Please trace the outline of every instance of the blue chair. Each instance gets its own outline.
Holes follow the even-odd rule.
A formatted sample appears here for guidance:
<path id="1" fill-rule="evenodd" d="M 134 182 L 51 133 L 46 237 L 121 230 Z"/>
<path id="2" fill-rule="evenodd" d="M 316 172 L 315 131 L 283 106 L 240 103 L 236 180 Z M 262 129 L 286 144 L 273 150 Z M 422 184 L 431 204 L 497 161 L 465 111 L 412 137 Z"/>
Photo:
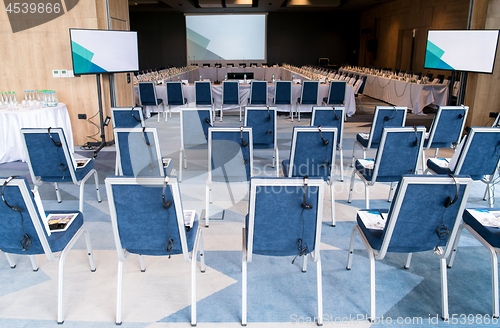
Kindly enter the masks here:
<path id="1" fill-rule="evenodd" d="M 290 256 L 303 256 L 302 272 L 306 272 L 307 256 L 309 254 L 317 266 L 317 305 L 318 311 L 316 319 L 318 325 L 322 325 L 323 321 L 322 286 L 322 276 L 320 250 L 324 181 L 319 178 L 254 178 L 250 180 L 249 213 L 246 218 L 243 230 L 242 273 L 242 326 L 247 325 L 247 266 L 253 259 L 253 254 L 277 257 Z"/>
<path id="2" fill-rule="evenodd" d="M 145 126 L 144 121 L 143 112 L 141 107 L 112 107 L 111 109 L 113 128 L 128 128 L 143 127 Z"/>
<path id="3" fill-rule="evenodd" d="M 132 108 L 124 107 L 112 107 L 111 109 L 113 128 L 127 128 L 144 127 L 145 125 L 143 115 L 142 107 L 130 107 Z M 116 157 L 115 170 L 115 175 L 119 175 L 119 159 L 120 158 Z"/>
<path id="4" fill-rule="evenodd" d="M 33 271 L 39 270 L 32 255 L 45 254 L 50 261 L 59 263 L 57 321 L 60 325 L 64 322 L 63 313 L 64 278 L 65 259 L 68 253 L 81 236 L 85 234 L 86 248 L 92 273 L 96 270 L 89 235 L 84 226 L 84 219 L 81 211 L 44 211 L 38 207 L 26 179 L 18 177 L 0 178 L 0 184 L 2 188 L 2 197 L 4 201 L 0 203 L 0 249 L 6 254 L 12 269 L 16 266 L 10 254 L 30 255 Z M 45 214 L 78 214 L 65 231 L 51 232 L 46 220 Z"/>
<path id="5" fill-rule="evenodd" d="M 290 116 L 293 123 L 292 97 L 292 82 L 290 81 L 276 81 L 275 84 L 275 92 L 273 100 L 273 103 L 275 106 L 280 105 L 288 105 L 290 108 Z"/>
<path id="6" fill-rule="evenodd" d="M 253 167 L 253 149 L 252 128 L 242 126 L 237 128 L 219 128 L 211 127 L 208 131 L 208 170 L 206 186 L 205 226 L 209 228 L 210 210 L 210 205 L 212 202 L 212 186 L 213 182 L 223 182 L 227 184 L 244 182 L 246 183 L 254 176 Z"/>
<path id="7" fill-rule="evenodd" d="M 171 118 L 171 110 L 172 106 L 178 107 L 179 106 L 186 106 L 187 104 L 187 99 L 185 98 L 183 93 L 182 82 L 166 82 L 166 99 L 167 97 L 166 104 L 169 109 L 169 114 Z M 166 122 L 167 121 L 167 117 L 165 117 Z"/>
<path id="8" fill-rule="evenodd" d="M 345 117 L 345 107 L 341 106 L 328 107 L 318 106 L 314 106 L 312 110 L 311 126 L 333 127 L 337 128 L 337 141 L 336 139 L 337 150 L 339 151 L 340 163 L 340 181 L 344 181 L 343 166 L 343 133 Z"/>
<path id="9" fill-rule="evenodd" d="M 349 204 L 352 199 L 352 194 L 356 174 L 365 185 L 365 208 L 369 209 L 369 186 L 373 186 L 377 182 L 391 182 L 391 186 L 388 201 L 392 201 L 392 194 L 394 187 L 394 183 L 400 180 L 401 176 L 408 174 L 415 174 L 417 169 L 419 157 L 421 157 L 423 141 L 425 133 L 425 127 L 404 127 L 400 128 L 385 128 L 383 132 L 381 140 L 375 159 L 358 159 L 352 174 L 348 202 Z"/>
<path id="10" fill-rule="evenodd" d="M 252 128 L 253 149 L 273 149 L 273 167 L 276 167 L 276 176 L 279 177 L 279 166 L 275 164 L 279 162 L 279 155 L 277 137 L 277 112 L 275 107 L 245 107 L 245 117 L 244 126 Z"/>
<path id="11" fill-rule="evenodd" d="M 429 134 L 424 141 L 424 151 L 433 148 L 437 149 L 435 151 L 434 157 L 438 156 L 439 148 L 455 148 L 460 141 L 465 124 L 468 111 L 468 106 L 439 106 L 435 117 L 430 128 Z M 422 170 L 425 171 L 425 151 L 422 157 Z"/>
<path id="12" fill-rule="evenodd" d="M 55 185 L 56 192 L 58 203 L 62 202 L 58 184 L 64 182 L 71 182 L 80 187 L 79 206 L 79 211 L 83 213 L 84 183 L 94 174 L 98 202 L 101 202 L 99 187 L 98 174 L 94 167 L 94 159 L 89 159 L 82 161 L 75 161 L 70 151 L 62 128 L 36 128 L 32 129 L 24 128 L 21 131 L 24 141 L 23 145 L 28 158 L 28 165 L 32 181 L 35 186 L 35 191 L 44 182 L 49 182 Z"/>
<path id="13" fill-rule="evenodd" d="M 405 125 L 406 117 L 407 107 L 388 106 L 376 106 L 372 122 L 372 125 L 369 134 L 365 133 L 358 133 L 356 137 L 356 141 L 354 142 L 351 166 L 354 167 L 355 159 L 355 149 L 357 144 L 363 152 L 363 158 L 365 158 L 366 149 L 374 149 L 378 148 L 384 128 L 391 127 L 402 127 Z"/>
<path id="14" fill-rule="evenodd" d="M 250 98 L 248 98 L 248 105 L 253 106 L 267 106 L 268 104 L 268 82 L 266 81 L 257 81 L 253 80 L 251 83 L 250 88 Z"/>
<path id="15" fill-rule="evenodd" d="M 214 111 L 214 99 L 212 95 L 212 87 L 211 82 L 207 81 L 195 81 L 195 101 L 196 107 L 205 107 L 207 106 L 211 108 L 212 112 Z"/>
<path id="16" fill-rule="evenodd" d="M 335 226 L 335 207 L 333 177 L 333 171 L 338 130 L 334 127 L 301 127 L 295 126 L 293 129 L 290 155 L 289 159 L 286 159 L 282 162 L 284 177 L 320 177 L 327 182 L 330 188 L 332 225 Z"/>
<path id="17" fill-rule="evenodd" d="M 427 168 L 426 172 L 431 172 L 435 174 L 442 174 L 469 175 L 475 181 L 480 180 L 487 185 L 487 197 L 483 198 L 488 201 L 490 207 L 493 207 L 494 187 L 493 180 L 500 164 L 500 129 L 489 127 L 473 127 L 465 138 L 458 147 L 453 158 L 444 159 L 434 158 L 427 160 Z"/>
<path id="18" fill-rule="evenodd" d="M 119 261 L 118 266 L 117 309 L 116 324 L 122 324 L 122 301 L 123 267 L 130 254 L 139 254 L 142 273 L 146 270 L 145 266 L 144 255 L 153 256 L 168 256 L 182 254 L 186 263 L 191 261 L 191 325 L 196 326 L 196 257 L 198 251 L 200 252 L 201 272 L 205 271 L 204 253 L 202 233 L 198 226 L 198 220 L 195 220 L 192 227 L 185 229 L 184 214 L 179 185 L 175 178 L 143 178 L 121 177 L 109 177 L 105 179 L 114 238 Z"/>
<path id="19" fill-rule="evenodd" d="M 239 85 L 238 81 L 222 81 L 222 97 L 220 113 L 220 120 L 222 123 L 223 113 L 223 109 L 224 105 L 230 105 L 234 106 L 235 105 L 239 107 L 240 123 L 242 120 L 242 113 L 239 90 Z"/>
<path id="20" fill-rule="evenodd" d="M 357 218 L 357 224 L 352 231 L 348 255 L 347 270 L 351 269 L 354 248 L 355 234 L 358 233 L 368 253 L 370 273 L 370 318 L 372 322 L 376 318 L 375 303 L 375 260 L 383 260 L 388 252 L 403 253 L 409 253 L 404 268 L 409 270 L 412 253 L 433 251 L 440 261 L 442 313 L 442 318 L 446 320 L 449 318 L 448 309 L 448 302 L 446 260 L 451 253 L 452 248 L 471 187 L 471 179 L 467 177 L 429 176 L 414 176 L 403 176 L 398 185 L 394 201 L 389 210 L 377 210 L 373 211 L 363 210 L 358 211 Z M 432 197 L 425 197 L 425 195 L 432 195 Z M 426 201 L 421 201 L 424 196 Z"/>
<path id="21" fill-rule="evenodd" d="M 345 81 L 331 81 L 327 97 L 323 98 L 323 103 L 326 105 L 344 105 L 345 101 L 345 97 L 346 83 Z"/>
<path id="22" fill-rule="evenodd" d="M 157 98 L 155 83 L 151 82 L 138 82 L 139 94 L 139 101 L 141 106 L 156 106 L 158 111 L 158 123 L 160 120 L 160 115 L 161 113 L 159 107 L 161 104 L 164 109 L 165 116 L 165 120 L 167 120 L 165 109 L 163 102 L 163 99 Z"/>
<path id="23" fill-rule="evenodd" d="M 181 144 L 179 159 L 179 174 L 178 176 L 179 182 L 182 182 L 182 175 L 183 167 L 187 170 L 187 162 L 186 149 L 207 149 L 208 133 L 209 126 L 213 126 L 213 117 L 211 109 L 187 108 L 182 108 L 180 115 L 180 122 Z"/>
<path id="24" fill-rule="evenodd" d="M 171 159 L 163 159 L 161 153 L 158 136 L 157 128 L 114 128 L 114 135 L 118 166 L 118 175 L 138 177 L 150 176 L 153 177 L 162 177 L 168 175 L 172 168 Z"/>
<path id="25" fill-rule="evenodd" d="M 464 228 L 486 248 L 489 252 L 491 260 L 491 272 L 493 318 L 498 318 L 500 314 L 499 307 L 499 295 L 498 272 L 498 264 L 497 253 L 499 253 L 500 243 L 500 231 L 497 217 L 492 212 L 499 212 L 499 208 L 492 209 L 490 210 L 482 208 L 478 209 L 465 209 L 463 216 L 463 222 L 460 226 L 453 246 L 453 250 L 448 260 L 448 268 L 452 268 L 457 251 L 458 244 L 462 231 Z"/>
<path id="26" fill-rule="evenodd" d="M 314 106 L 318 105 L 319 85 L 319 81 L 303 81 L 302 84 L 301 97 L 297 99 L 297 103 L 296 110 L 299 123 L 300 121 L 300 115 L 301 109 L 299 108 L 303 105 L 309 105 Z"/>

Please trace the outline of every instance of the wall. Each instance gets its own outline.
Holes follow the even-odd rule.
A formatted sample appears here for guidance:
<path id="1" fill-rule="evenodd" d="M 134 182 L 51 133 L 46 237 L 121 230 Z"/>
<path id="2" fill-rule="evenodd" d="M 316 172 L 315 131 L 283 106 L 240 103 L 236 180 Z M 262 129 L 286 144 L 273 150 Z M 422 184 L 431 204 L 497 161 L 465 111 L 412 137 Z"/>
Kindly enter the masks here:
<path id="1" fill-rule="evenodd" d="M 2 44 L 0 48 L 0 59 L 3 75 L 0 81 L 0 91 L 15 91 L 19 98 L 25 89 L 41 90 L 46 89 L 56 90 L 59 101 L 66 103 L 72 124 L 75 145 L 81 145 L 91 140 L 86 136 L 95 134 L 99 130 L 86 120 L 77 120 L 77 114 L 86 114 L 89 118 L 98 112 L 96 77 L 91 75 L 72 78 L 52 78 L 52 69 L 72 69 L 71 55 L 69 35 L 69 28 L 106 29 L 106 2 L 102 0 L 81 0 L 74 8 L 61 16 L 41 25 L 22 31 L 13 33 L 5 10 L 0 11 L 0 29 Z M 128 19 L 128 0 L 110 0 L 110 8 L 125 8 L 127 14 L 124 18 Z M 103 82 L 103 93 L 109 100 L 109 89 Z M 112 139 L 111 128 L 106 131 L 108 141 Z M 94 120 L 98 125 L 98 115 Z M 110 114 L 106 111 L 104 117 Z M 132 99 L 128 95 L 125 99 Z M 107 79 L 105 74 L 102 80 Z M 97 139 L 101 139 L 97 133 Z"/>
<path id="2" fill-rule="evenodd" d="M 268 13 L 267 58 L 268 63 L 286 63 L 300 66 L 307 64 L 317 64 L 319 58 L 330 58 L 330 64 L 341 64 L 345 63 L 356 64 L 358 56 L 359 32 L 359 13 L 334 13 L 330 12 L 320 13 L 314 12 L 292 13 Z M 167 66 L 183 66 L 187 63 L 186 46 L 186 36 L 184 14 L 180 13 L 130 13 L 131 29 L 137 31 L 139 36 L 139 51 L 140 69 L 146 69 Z"/>
<path id="3" fill-rule="evenodd" d="M 470 107 L 469 113 L 466 124 L 468 126 L 480 126 L 491 125 L 492 122 L 489 117 L 489 112 L 500 112 L 500 94 L 498 91 L 500 88 L 500 51 L 497 49 L 494 69 L 492 74 L 468 73 L 467 86 L 464 100 L 466 105 Z M 474 7 L 472 25 L 472 29 L 500 29 L 500 0 L 476 0 Z"/>
<path id="4" fill-rule="evenodd" d="M 469 0 L 398 0 L 366 10 L 361 13 L 360 29 L 370 29 L 370 35 L 361 37 L 359 62 L 359 66 L 372 66 L 408 70 L 427 73 L 429 70 L 424 70 L 425 50 L 428 29 L 466 29 L 469 7 Z M 376 51 L 369 52 L 367 48 L 369 40 L 376 40 Z M 411 66 L 411 47 L 414 28 L 415 34 L 413 56 L 413 62 Z M 449 75 L 449 72 L 431 71 L 434 75 L 441 74 Z"/>

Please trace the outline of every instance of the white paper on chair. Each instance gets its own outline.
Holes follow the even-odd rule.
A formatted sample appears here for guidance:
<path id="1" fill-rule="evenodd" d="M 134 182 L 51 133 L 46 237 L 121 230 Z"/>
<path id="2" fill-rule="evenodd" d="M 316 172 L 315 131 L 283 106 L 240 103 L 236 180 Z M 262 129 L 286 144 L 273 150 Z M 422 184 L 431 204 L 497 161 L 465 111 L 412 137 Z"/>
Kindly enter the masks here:
<path id="1" fill-rule="evenodd" d="M 383 230 L 385 226 L 386 221 L 383 216 L 382 214 L 381 214 L 377 211 L 358 211 L 358 214 L 360 218 L 363 222 L 366 228 L 371 229 L 379 230 Z"/>
<path id="2" fill-rule="evenodd" d="M 449 167 L 449 160 L 451 159 L 441 158 L 431 158 L 430 161 L 434 163 L 440 167 L 447 168 Z"/>
<path id="3" fill-rule="evenodd" d="M 52 235 L 48 224 L 46 218 L 45 220 L 46 217 L 43 205 L 38 191 L 36 190 L 34 190 L 32 191 L 35 202 L 37 206 L 38 211 L 41 218 L 44 223 L 44 227 L 46 231 L 48 236 Z"/>
<path id="4" fill-rule="evenodd" d="M 170 158 L 162 158 L 163 166 L 165 168 L 167 168 L 170 164 L 172 159 Z"/>
<path id="5" fill-rule="evenodd" d="M 500 228 L 500 212 L 498 211 L 490 211 L 486 209 L 467 209 L 472 216 L 479 222 L 484 226 L 491 227 Z"/>
<path id="6" fill-rule="evenodd" d="M 360 137 L 362 137 L 362 138 L 367 140 L 368 138 L 369 140 L 369 133 L 359 133 Z"/>
<path id="7" fill-rule="evenodd" d="M 358 159 L 358 160 L 363 167 L 367 169 L 373 169 L 374 167 L 374 160 L 372 159 Z"/>
<path id="8" fill-rule="evenodd" d="M 74 220 L 78 215 L 80 213 L 65 213 L 61 214 L 49 214 L 47 217 L 47 222 L 51 232 L 61 232 L 66 231 Z"/>
<path id="9" fill-rule="evenodd" d="M 196 214 L 196 210 L 184 210 L 183 212 L 184 216 L 184 220 L 185 226 L 186 227 L 192 228 Z"/>

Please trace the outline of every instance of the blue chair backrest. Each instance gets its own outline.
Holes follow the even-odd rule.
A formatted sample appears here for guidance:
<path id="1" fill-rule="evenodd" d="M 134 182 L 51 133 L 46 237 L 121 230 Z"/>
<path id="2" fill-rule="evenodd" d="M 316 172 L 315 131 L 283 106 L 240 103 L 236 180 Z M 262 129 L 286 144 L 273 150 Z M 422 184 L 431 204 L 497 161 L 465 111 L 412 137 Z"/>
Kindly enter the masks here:
<path id="1" fill-rule="evenodd" d="M 275 84 L 275 95 L 274 104 L 279 105 L 285 105 L 283 104 L 290 105 L 292 102 L 292 82 L 290 81 L 276 81 Z"/>
<path id="2" fill-rule="evenodd" d="M 195 101 L 196 105 L 212 105 L 212 97 L 211 86 L 211 82 L 205 81 L 195 81 Z"/>
<path id="3" fill-rule="evenodd" d="M 251 152 L 252 144 L 249 131 L 243 131 L 241 134 L 240 129 L 232 131 L 218 131 L 216 127 L 210 130 L 212 141 L 211 146 L 211 154 L 212 172 L 222 168 L 223 180 L 228 182 L 245 180 L 249 181 L 252 175 L 252 156 Z M 217 176 L 214 172 L 212 175 L 214 181 L 218 181 Z M 242 140 L 249 144 L 245 147 L 242 146 Z"/>
<path id="4" fill-rule="evenodd" d="M 340 106 L 338 107 L 318 107 L 314 106 L 313 109 L 313 113 L 311 119 L 311 126 L 333 127 L 337 128 L 337 138 L 336 142 L 338 148 L 342 148 L 342 141 L 344 121 L 344 114 L 345 108 Z"/>
<path id="5" fill-rule="evenodd" d="M 113 181 L 125 178 L 106 178 L 107 188 L 111 187 L 112 195 L 112 205 L 116 213 L 117 225 L 122 248 L 131 253 L 146 255 L 168 255 L 166 248 L 169 235 L 174 241 L 171 254 L 183 254 L 178 220 L 184 220 L 178 217 L 177 213 L 182 213 L 182 205 L 177 203 L 174 198 L 172 188 L 178 188 L 177 183 L 174 187 L 169 183 L 164 190 L 165 201 L 172 201 L 172 206 L 168 209 L 163 208 L 162 195 L 163 185 L 156 183 L 152 186 L 146 182 L 136 184 L 132 178 L 128 184 L 116 184 Z M 196 229 L 186 232 L 188 251 L 192 250 Z M 108 199 L 110 197 L 108 188 Z"/>
<path id="6" fill-rule="evenodd" d="M 292 145 L 290 153 L 290 165 L 293 165 L 292 177 L 320 177 L 326 180 L 330 179 L 331 168 L 332 164 L 332 154 L 335 137 L 335 131 L 325 131 L 326 127 L 322 129 L 321 136 L 318 128 L 308 127 L 303 127 L 295 126 L 293 130 L 292 139 Z M 324 144 L 323 140 L 329 140 L 328 145 Z M 293 163 L 292 162 L 293 155 Z"/>
<path id="7" fill-rule="evenodd" d="M 163 176 L 163 168 L 159 163 L 159 157 L 162 157 L 157 152 L 158 145 L 157 144 L 158 136 L 157 138 L 156 128 L 148 128 L 143 133 L 142 129 L 123 129 L 117 128 L 115 131 L 116 141 L 119 153 L 122 173 L 125 176 L 157 176 L 155 177 Z"/>
<path id="8" fill-rule="evenodd" d="M 130 108 L 112 108 L 113 124 L 113 128 L 129 128 L 140 127 L 144 126 L 144 121 L 143 123 L 141 112 L 142 114 L 142 107 L 132 107 Z"/>
<path id="9" fill-rule="evenodd" d="M 155 86 L 153 82 L 141 82 L 138 84 L 139 88 L 140 101 L 142 106 L 151 105 L 157 105 L 157 101 L 156 94 Z"/>
<path id="10" fill-rule="evenodd" d="M 319 206 L 319 186 L 308 186 L 306 191 L 303 186 L 291 186 L 279 185 L 251 187 L 249 206 L 255 206 L 253 233 L 253 248 L 252 253 L 261 255 L 282 256 L 298 255 L 297 242 L 300 237 L 303 241 L 303 245 L 307 245 L 309 252 L 315 251 L 316 238 L 320 238 L 316 233 L 318 211 L 323 211 Z M 304 194 L 306 192 L 306 203 L 312 205 L 312 209 L 303 210 L 302 206 Z M 246 221 L 247 245 L 249 240 L 248 236 L 250 220 L 248 215 Z M 288 180 L 296 178 L 280 178 L 281 182 Z M 251 185 L 255 182 L 258 178 L 252 178 Z M 315 177 L 308 180 L 314 181 Z M 296 179 L 301 181 L 304 179 Z"/>
<path id="11" fill-rule="evenodd" d="M 331 81 L 329 91 L 328 100 L 327 104 L 329 105 L 338 104 L 344 104 L 345 98 L 345 96 L 346 82 L 342 81 Z"/>
<path id="12" fill-rule="evenodd" d="M 239 85 L 237 81 L 223 81 L 222 84 L 223 88 L 222 95 L 222 104 L 235 104 L 239 105 L 240 103 L 239 89 Z"/>
<path id="13" fill-rule="evenodd" d="M 406 107 L 402 107 L 394 108 L 396 107 L 377 106 L 375 110 L 371 128 L 370 132 L 372 140 L 371 141 L 371 148 L 377 148 L 383 133 L 383 129 L 387 127 L 402 127 L 405 125 L 406 115 Z"/>
<path id="14" fill-rule="evenodd" d="M 253 142 L 254 145 L 267 145 L 274 146 L 275 128 L 275 108 L 268 108 L 267 110 L 261 109 L 252 109 L 251 107 L 247 107 L 245 111 L 245 126 L 252 128 L 252 132 Z"/>
<path id="15" fill-rule="evenodd" d="M 379 162 L 377 181 L 384 181 L 384 177 L 390 181 L 399 180 L 400 177 L 406 174 L 413 174 L 417 167 L 419 155 L 422 147 L 423 138 L 425 133 L 425 127 L 417 128 L 417 133 L 413 127 L 407 127 L 405 128 L 388 128 L 384 129 L 384 134 L 385 138 L 377 150 L 376 160 Z"/>
<path id="16" fill-rule="evenodd" d="M 319 82 L 317 81 L 303 81 L 302 92 L 301 100 L 301 104 L 312 104 L 316 105 L 318 102 Z"/>
<path id="17" fill-rule="evenodd" d="M 183 109 L 181 113 L 182 119 L 181 121 L 182 125 L 181 129 L 182 135 L 182 139 L 183 145 L 197 145 L 206 144 L 208 140 L 208 130 L 211 124 L 206 121 L 212 122 L 210 109 Z"/>
<path id="18" fill-rule="evenodd" d="M 251 85 L 250 104 L 255 105 L 267 105 L 268 98 L 267 81 L 253 81 L 252 80 Z"/>
<path id="19" fill-rule="evenodd" d="M 16 177 L 7 184 L 4 189 L 4 197 L 8 204 L 22 209 L 22 221 L 20 213 L 6 206 L 4 202 L 0 202 L 0 248 L 4 253 L 21 254 L 43 254 L 44 251 L 38 235 L 32 220 L 31 214 L 35 215 L 39 222 L 45 237 L 48 237 L 44 228 L 44 224 L 39 216 L 37 207 L 26 179 L 21 177 Z M 25 252 L 20 242 L 25 232 L 30 237 L 32 241 L 31 247 Z M 0 185 L 3 185 L 7 178 L 0 178 Z M 30 213 L 29 207 L 36 209 Z M 24 191 L 25 198 L 22 191 Z"/>
<path id="20" fill-rule="evenodd" d="M 382 238 L 386 238 L 387 228 L 393 219 L 392 212 L 401 205 L 387 251 L 407 253 L 433 250 L 437 245 L 445 247 L 449 237 L 444 235 L 441 242 L 435 230 L 443 225 L 451 232 L 460 222 L 460 218 L 457 219 L 462 203 L 467 201 L 466 184 L 459 183 L 459 190 L 457 202 L 445 209 L 444 204 L 447 197 L 454 199 L 456 193 L 456 185 L 449 176 L 415 176 L 411 177 L 403 177 L 396 190 L 394 199 L 391 205 Z M 402 183 L 406 179 L 411 179 L 415 182 L 407 183 Z M 423 195 L 432 195 L 427 198 Z M 424 196 L 426 201 L 421 201 Z M 433 180 L 438 182 L 429 183 Z M 444 179 L 443 183 L 438 181 Z M 401 189 L 405 189 L 404 194 Z"/>
<path id="21" fill-rule="evenodd" d="M 431 127 L 429 138 L 432 138 L 432 142 L 429 148 L 447 148 L 451 147 L 453 143 L 458 143 L 462 135 L 468 110 L 468 107 L 456 107 L 440 106 Z"/>
<path id="22" fill-rule="evenodd" d="M 470 175 L 474 179 L 481 178 L 485 175 L 491 175 L 495 173 L 500 159 L 500 129 L 491 127 L 477 128 L 472 127 L 467 136 L 454 172 L 455 174 L 466 175 Z"/>
<path id="23" fill-rule="evenodd" d="M 34 176 L 41 177 L 42 181 L 53 182 L 72 182 L 72 176 L 70 171 L 74 172 L 74 168 L 72 160 L 67 161 L 66 153 L 70 156 L 63 128 L 51 128 L 50 132 L 51 138 L 48 133 L 48 129 L 27 129 L 23 128 L 21 131 L 24 137 L 27 152 Z M 57 147 L 54 142 L 61 142 L 61 147 Z M 59 133 L 63 136 L 61 140 Z"/>
<path id="24" fill-rule="evenodd" d="M 184 105 L 184 99 L 182 89 L 182 83 L 180 82 L 167 82 L 166 84 L 167 104 L 176 106 L 179 105 Z"/>
<path id="25" fill-rule="evenodd" d="M 247 246 L 252 242 L 252 254 L 279 256 L 287 256 L 298 255 L 297 242 L 299 238 L 303 240 L 303 246 L 307 246 L 309 252 L 315 251 L 316 239 L 322 238 L 317 233 L 318 211 L 322 211 L 319 198 L 321 187 L 308 185 L 306 191 L 303 185 L 287 185 L 286 182 L 298 180 L 299 184 L 304 179 L 288 178 L 280 178 L 270 179 L 254 178 L 250 181 L 251 187 L 249 206 L 255 208 L 253 219 L 253 236 L 249 235 L 251 220 L 248 214 L 245 222 L 247 238 Z M 305 192 L 306 198 L 306 203 L 312 205 L 312 209 L 303 210 L 302 205 Z M 309 182 L 316 182 L 317 178 L 310 178 Z M 257 181 L 262 182 L 255 186 Z"/>

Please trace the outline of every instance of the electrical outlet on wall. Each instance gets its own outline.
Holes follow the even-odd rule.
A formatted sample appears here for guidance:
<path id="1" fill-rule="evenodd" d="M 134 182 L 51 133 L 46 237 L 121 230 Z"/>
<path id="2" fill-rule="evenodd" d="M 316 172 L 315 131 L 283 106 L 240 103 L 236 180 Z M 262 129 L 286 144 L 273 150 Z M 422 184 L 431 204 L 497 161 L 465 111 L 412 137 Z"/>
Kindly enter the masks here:
<path id="1" fill-rule="evenodd" d="M 59 78 L 60 76 L 60 70 L 54 70 L 52 71 L 53 77 L 54 78 Z"/>

